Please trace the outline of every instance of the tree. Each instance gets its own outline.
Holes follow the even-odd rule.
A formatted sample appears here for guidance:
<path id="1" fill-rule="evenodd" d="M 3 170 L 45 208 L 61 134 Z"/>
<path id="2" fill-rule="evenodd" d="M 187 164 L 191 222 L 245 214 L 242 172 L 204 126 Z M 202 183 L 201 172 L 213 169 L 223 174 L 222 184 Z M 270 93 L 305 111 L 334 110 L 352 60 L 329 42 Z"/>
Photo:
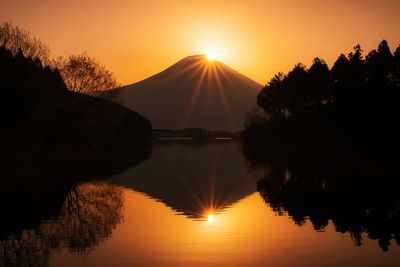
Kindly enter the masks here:
<path id="1" fill-rule="evenodd" d="M 292 116 L 302 116 L 305 112 L 309 101 L 308 97 L 309 85 L 308 77 L 308 73 L 303 64 L 300 63 L 295 65 L 293 69 L 288 73 L 284 81 L 284 85 L 282 89 L 282 97 L 284 101 L 286 108 Z"/>
<path id="2" fill-rule="evenodd" d="M 399 45 L 393 55 L 393 63 L 391 73 L 391 79 L 392 83 L 395 88 L 400 88 L 400 47 Z"/>
<path id="3" fill-rule="evenodd" d="M 360 45 L 358 43 L 357 45 L 353 47 L 353 49 L 354 51 L 349 53 L 348 57 L 351 63 L 352 62 L 357 62 L 361 64 L 363 61 L 362 55 L 363 51 Z"/>
<path id="4" fill-rule="evenodd" d="M 324 60 L 317 57 L 314 59 L 313 63 L 308 72 L 308 76 L 309 84 L 308 95 L 309 101 L 308 105 L 312 107 L 316 110 L 320 108 L 323 105 L 332 101 L 332 95 L 333 81 L 332 76 L 328 67 Z"/>
<path id="5" fill-rule="evenodd" d="M 65 83 L 69 90 L 76 92 L 90 95 L 105 98 L 116 101 L 118 97 L 118 90 L 110 90 L 118 87 L 119 85 L 111 72 L 109 71 L 95 59 L 84 53 L 77 55 L 71 55 L 67 59 L 60 57 L 54 61 L 54 66 L 58 68 L 60 71 Z"/>
<path id="6" fill-rule="evenodd" d="M 349 78 L 350 78 L 349 82 L 351 83 L 352 89 L 359 89 L 364 87 L 365 77 L 365 62 L 362 55 L 363 51 L 360 45 L 358 44 L 353 48 L 354 50 L 355 51 L 349 53 L 348 57 L 349 61 Z"/>
<path id="7" fill-rule="evenodd" d="M 390 73 L 391 68 L 392 70 L 393 60 L 393 56 L 386 40 L 383 40 L 379 45 L 377 50 L 373 50 L 367 55 L 366 59 L 366 63 L 368 78 L 373 81 L 382 84 L 389 83 Z"/>
<path id="8" fill-rule="evenodd" d="M 10 50 L 13 55 L 15 55 L 21 50 L 24 56 L 28 58 L 35 59 L 39 59 L 44 66 L 48 65 L 50 62 L 50 51 L 49 47 L 37 38 L 33 36 L 30 32 L 12 24 L 12 22 L 7 21 L 0 25 L 0 46 L 4 46 L 6 49 Z"/>
<path id="9" fill-rule="evenodd" d="M 264 113 L 264 119 L 265 123 L 268 119 L 278 119 L 282 111 L 280 103 L 280 95 L 283 81 L 285 77 L 283 73 L 280 72 L 274 76 L 271 80 L 261 91 L 257 96 L 257 105 L 263 109 Z"/>

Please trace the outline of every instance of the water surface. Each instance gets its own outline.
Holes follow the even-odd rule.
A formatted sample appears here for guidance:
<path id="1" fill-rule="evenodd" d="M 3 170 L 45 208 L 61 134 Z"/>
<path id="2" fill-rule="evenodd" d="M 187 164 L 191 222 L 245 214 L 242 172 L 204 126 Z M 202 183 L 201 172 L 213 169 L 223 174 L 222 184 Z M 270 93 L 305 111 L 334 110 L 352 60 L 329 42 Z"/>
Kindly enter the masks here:
<path id="1" fill-rule="evenodd" d="M 353 172 L 345 180 L 340 172 L 321 172 L 317 165 L 301 168 L 294 164 L 287 164 L 277 161 L 255 163 L 246 159 L 236 143 L 230 142 L 199 144 L 191 142 L 186 144 L 155 144 L 150 158 L 144 162 L 112 177 L 107 181 L 96 181 L 79 183 L 70 190 L 61 205 L 58 214 L 18 231 L 4 233 L 1 238 L 2 266 L 226 266 L 400 266 L 400 245 L 395 241 L 400 239 L 400 196 L 391 179 L 378 177 L 375 183 L 387 184 L 374 187 Z M 365 177 L 371 182 L 374 177 Z"/>

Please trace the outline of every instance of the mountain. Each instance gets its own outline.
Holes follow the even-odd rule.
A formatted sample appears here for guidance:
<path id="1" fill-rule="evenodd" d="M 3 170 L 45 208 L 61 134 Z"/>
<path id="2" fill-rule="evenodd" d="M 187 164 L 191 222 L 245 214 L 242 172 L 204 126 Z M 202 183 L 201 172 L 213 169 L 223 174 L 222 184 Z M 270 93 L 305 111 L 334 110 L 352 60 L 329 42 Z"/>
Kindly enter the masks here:
<path id="1" fill-rule="evenodd" d="M 151 120 L 154 128 L 180 129 L 185 128 L 201 128 L 209 130 L 216 130 L 237 131 L 242 129 L 246 114 L 255 104 L 256 96 L 263 86 L 244 76 L 221 62 L 216 60 L 210 61 L 203 55 L 194 55 L 183 59 L 161 72 L 142 81 L 121 88 L 121 99 L 123 105 L 138 112 Z"/>

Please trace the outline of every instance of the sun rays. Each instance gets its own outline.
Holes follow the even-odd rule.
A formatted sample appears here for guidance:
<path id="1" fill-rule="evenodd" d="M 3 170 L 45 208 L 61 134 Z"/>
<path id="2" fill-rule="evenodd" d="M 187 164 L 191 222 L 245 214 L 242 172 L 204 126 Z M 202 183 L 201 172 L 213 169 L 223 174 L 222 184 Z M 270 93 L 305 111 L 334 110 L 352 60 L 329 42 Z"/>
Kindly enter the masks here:
<path id="1" fill-rule="evenodd" d="M 197 107 L 197 104 L 199 97 L 204 97 L 207 99 L 208 109 L 213 108 L 217 105 L 221 105 L 223 109 L 223 114 L 215 114 L 215 116 L 221 116 L 225 117 L 228 124 L 231 125 L 235 125 L 234 117 L 232 113 L 232 109 L 227 99 L 225 91 L 230 89 L 224 87 L 223 84 L 222 79 L 226 79 L 226 74 L 224 74 L 224 69 L 216 59 L 216 55 L 211 52 L 206 54 L 208 55 L 199 56 L 199 60 L 194 61 L 193 63 L 185 67 L 185 69 L 181 73 L 186 73 L 190 70 L 192 73 L 187 78 L 187 83 L 197 76 L 199 77 L 195 83 L 194 89 L 188 102 L 180 124 L 185 126 L 191 118 L 194 111 Z M 214 119 L 211 116 L 209 120 Z M 217 93 L 213 92 L 214 89 Z"/>

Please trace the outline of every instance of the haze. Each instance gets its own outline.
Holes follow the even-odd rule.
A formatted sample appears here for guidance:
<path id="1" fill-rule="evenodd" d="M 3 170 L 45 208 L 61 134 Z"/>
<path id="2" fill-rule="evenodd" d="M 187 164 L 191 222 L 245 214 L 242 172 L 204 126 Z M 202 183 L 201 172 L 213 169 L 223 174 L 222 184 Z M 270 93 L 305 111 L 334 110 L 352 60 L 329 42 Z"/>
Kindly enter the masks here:
<path id="1" fill-rule="evenodd" d="M 400 15 L 400 2 L 395 0 L 381 0 L 349 1 L 340 0 L 318 1 L 150 1 L 80 1 L 76 0 L 64 1 L 1 0 L 0 20 L 8 20 L 30 31 L 50 46 L 53 56 L 67 55 L 84 51 L 98 59 L 113 72 L 121 84 L 129 84 L 146 78 L 164 69 L 180 59 L 190 55 L 201 54 L 211 50 L 215 52 L 220 60 L 242 73 L 260 83 L 264 84 L 278 71 L 288 72 L 296 62 L 302 62 L 309 66 L 313 58 L 317 56 L 322 57 L 331 65 L 340 53 L 348 53 L 356 43 L 360 43 L 365 52 L 375 48 L 382 39 L 386 39 L 392 45 L 400 43 Z"/>

